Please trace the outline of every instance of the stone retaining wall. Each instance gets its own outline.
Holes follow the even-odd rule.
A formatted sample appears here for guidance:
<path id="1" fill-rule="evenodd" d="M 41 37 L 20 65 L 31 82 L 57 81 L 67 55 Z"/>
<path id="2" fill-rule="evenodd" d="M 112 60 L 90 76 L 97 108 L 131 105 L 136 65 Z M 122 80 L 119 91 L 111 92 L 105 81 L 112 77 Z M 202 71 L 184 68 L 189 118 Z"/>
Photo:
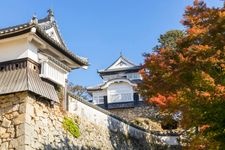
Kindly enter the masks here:
<path id="1" fill-rule="evenodd" d="M 22 93 L 12 94 L 0 96 L 0 150 L 15 149 L 13 148 L 20 149 L 25 149 L 25 142 L 27 138 L 28 137 L 24 134 L 25 132 L 25 125 L 26 127 L 25 120 L 26 107 L 27 93 L 25 92 Z"/>
<path id="2" fill-rule="evenodd" d="M 159 138 L 135 127 L 129 125 L 124 122 L 119 120 L 114 117 L 109 117 L 108 111 L 103 112 L 93 108 L 83 102 L 76 100 L 77 108 L 80 122 L 79 126 L 81 134 L 80 138 L 74 138 L 62 128 L 62 123 L 64 116 L 73 116 L 66 112 L 62 111 L 60 107 L 56 104 L 52 105 L 48 101 L 29 92 L 18 93 L 5 95 L 0 96 L 0 150 L 30 150 L 43 149 L 50 150 L 55 149 L 59 150 L 70 149 L 86 150 L 91 149 L 107 150 L 120 149 L 126 150 L 131 149 L 139 149 L 144 150 L 158 148 L 153 143 L 161 142 L 164 137 L 164 142 L 168 142 L 173 145 L 176 145 L 174 138 L 163 136 L 163 138 Z"/>
<path id="3" fill-rule="evenodd" d="M 112 113 L 128 121 L 132 121 L 135 120 L 135 119 L 140 117 L 141 118 L 150 118 L 154 120 L 156 120 L 160 118 L 160 116 L 159 112 L 156 107 L 151 106 L 144 103 L 136 107 L 132 108 L 116 109 L 114 109 L 108 110 Z"/>
<path id="4" fill-rule="evenodd" d="M 64 116 L 68 116 L 73 117 L 72 115 L 62 111 L 56 104 L 52 107 L 48 102 L 38 98 L 30 94 L 27 103 L 27 116 L 26 123 L 28 127 L 25 133 L 29 135 L 30 140 L 26 142 L 29 146 L 29 149 L 44 149 L 48 150 L 57 149 L 63 149 L 61 150 L 68 149 L 102 149 L 100 148 L 109 149 L 113 149 L 109 139 L 109 135 L 107 131 L 92 124 L 82 118 L 79 119 L 80 124 L 79 126 L 81 135 L 78 139 L 74 138 L 68 133 L 63 129 L 62 124 Z"/>
<path id="5" fill-rule="evenodd" d="M 12 94 L 0 96 L 0 150 L 30 150 L 43 149 L 48 150 L 57 149 L 84 149 L 82 150 L 91 149 L 113 149 L 110 139 L 110 134 L 107 130 L 89 122 L 84 119 L 80 118 L 80 122 L 79 126 L 81 135 L 78 139 L 74 138 L 62 128 L 62 123 L 64 116 L 68 116 L 73 117 L 72 115 L 62 111 L 58 105 L 51 106 L 50 103 L 42 98 L 34 96 L 32 93 L 26 92 Z"/>

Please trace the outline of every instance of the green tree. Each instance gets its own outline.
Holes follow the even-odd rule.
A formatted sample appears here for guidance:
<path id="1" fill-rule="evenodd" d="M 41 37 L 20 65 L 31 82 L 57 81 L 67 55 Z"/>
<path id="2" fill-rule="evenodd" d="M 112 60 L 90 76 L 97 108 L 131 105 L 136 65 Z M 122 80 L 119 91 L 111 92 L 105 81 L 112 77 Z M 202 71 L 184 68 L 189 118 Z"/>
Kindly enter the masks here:
<path id="1" fill-rule="evenodd" d="M 172 30 L 168 31 L 164 34 L 160 35 L 160 39 L 159 37 L 158 42 L 159 44 L 153 49 L 157 51 L 161 48 L 164 48 L 168 47 L 166 48 L 170 47 L 172 49 L 177 49 L 177 41 L 178 43 L 180 39 L 184 37 L 185 33 L 183 31 L 179 30 Z"/>
<path id="2" fill-rule="evenodd" d="M 141 72 L 143 79 L 143 83 L 139 85 L 139 90 L 143 96 L 148 97 L 148 101 L 158 105 L 165 111 L 171 112 L 182 111 L 182 117 L 181 124 L 183 128 L 188 129 L 198 126 L 199 132 L 191 137 L 191 142 L 190 149 L 225 149 L 225 68 L 225 11 L 224 7 L 220 8 L 209 8 L 204 2 L 195 0 L 193 6 L 187 6 L 182 22 L 186 29 L 186 34 L 180 41 L 176 42 L 176 51 L 174 52 L 173 47 L 167 45 L 160 47 L 152 54 L 145 55 L 145 62 L 143 66 L 144 68 Z"/>

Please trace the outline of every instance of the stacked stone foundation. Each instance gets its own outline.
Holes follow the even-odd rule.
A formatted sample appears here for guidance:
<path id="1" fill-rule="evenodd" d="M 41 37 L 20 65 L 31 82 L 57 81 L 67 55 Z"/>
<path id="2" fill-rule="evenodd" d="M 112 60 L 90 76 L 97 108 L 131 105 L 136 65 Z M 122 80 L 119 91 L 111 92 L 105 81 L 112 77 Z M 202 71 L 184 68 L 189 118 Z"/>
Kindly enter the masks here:
<path id="1" fill-rule="evenodd" d="M 0 96 L 0 150 L 15 149 L 25 149 L 25 144 L 26 140 L 25 129 L 26 124 L 25 121 L 27 95 L 26 91 L 22 93 L 11 94 Z"/>
<path id="2" fill-rule="evenodd" d="M 44 149 L 62 148 L 70 144 L 64 142 L 68 134 L 62 129 L 63 114 L 64 113 L 60 111 L 59 106 L 55 105 L 53 108 L 48 101 L 34 95 L 34 94 L 27 92 L 18 93 L 5 95 L 0 96 L 0 150 L 13 150 Z"/>
<path id="3" fill-rule="evenodd" d="M 85 117 L 84 113 L 92 110 L 92 111 L 102 115 L 94 117 L 100 118 L 103 114 L 97 110 L 93 109 L 89 106 L 77 101 L 79 109 L 82 109 L 81 114 L 77 114 L 79 122 L 79 127 L 81 135 L 79 138 L 75 138 L 63 129 L 62 124 L 64 116 L 69 116 L 73 118 L 75 116 L 61 110 L 60 104 L 56 104 L 52 105 L 49 101 L 30 92 L 21 92 L 19 93 L 9 94 L 0 96 L 0 150 L 38 150 L 42 149 L 49 150 L 58 149 L 56 150 L 73 149 L 83 150 L 94 149 L 104 150 L 123 149 L 135 149 L 140 150 L 155 149 L 151 139 L 146 136 L 139 136 L 147 134 L 133 127 L 129 127 L 130 134 L 125 134 L 128 128 L 125 129 L 126 124 L 108 116 L 107 124 L 111 126 L 103 127 L 102 122 L 96 123 L 91 121 L 90 117 Z M 85 115 L 91 115 L 90 113 Z M 107 117 L 106 113 L 104 117 Z M 88 110 L 83 110 L 85 108 Z"/>

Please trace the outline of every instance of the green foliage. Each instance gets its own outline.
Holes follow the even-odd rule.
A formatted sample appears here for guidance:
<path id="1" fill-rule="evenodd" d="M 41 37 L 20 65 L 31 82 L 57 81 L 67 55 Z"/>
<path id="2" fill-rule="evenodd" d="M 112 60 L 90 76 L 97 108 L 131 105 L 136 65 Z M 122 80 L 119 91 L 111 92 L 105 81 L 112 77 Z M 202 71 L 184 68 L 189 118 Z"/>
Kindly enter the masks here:
<path id="1" fill-rule="evenodd" d="M 160 35 L 160 38 L 158 40 L 159 44 L 153 49 L 157 51 L 158 50 L 161 48 L 169 47 L 173 49 L 176 49 L 177 47 L 177 41 L 178 43 L 180 39 L 184 37 L 185 33 L 183 31 L 179 30 L 172 30 L 168 31 L 164 34 Z"/>
<path id="2" fill-rule="evenodd" d="M 173 129 L 177 129 L 178 122 L 173 119 L 171 115 L 167 115 L 169 116 L 164 116 L 161 122 L 161 125 L 162 129 L 166 129 L 169 130 Z"/>
<path id="3" fill-rule="evenodd" d="M 80 135 L 79 126 L 74 122 L 72 118 L 64 117 L 63 124 L 63 128 L 70 133 L 73 137 L 78 138 Z"/>

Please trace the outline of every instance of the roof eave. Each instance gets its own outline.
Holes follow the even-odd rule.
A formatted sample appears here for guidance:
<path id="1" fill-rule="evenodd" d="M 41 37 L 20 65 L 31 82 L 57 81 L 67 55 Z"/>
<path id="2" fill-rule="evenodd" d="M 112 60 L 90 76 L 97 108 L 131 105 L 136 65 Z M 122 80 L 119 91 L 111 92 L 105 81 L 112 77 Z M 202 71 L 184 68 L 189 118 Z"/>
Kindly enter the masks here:
<path id="1" fill-rule="evenodd" d="M 0 40 L 3 39 L 4 39 L 17 36 L 24 34 L 29 33 L 31 29 L 33 26 L 28 26 L 28 27 L 21 29 L 17 30 L 13 30 L 12 32 L 12 30 L 8 32 L 1 31 L 0 34 Z M 2 33 L 3 32 L 5 33 Z"/>
<path id="2" fill-rule="evenodd" d="M 105 70 L 97 71 L 97 72 L 101 77 L 103 75 L 114 74 L 122 72 L 133 72 L 141 70 L 142 67 L 140 66 L 135 67 L 137 68 L 127 68 L 126 70 L 126 68 L 118 70 Z"/>
<path id="3" fill-rule="evenodd" d="M 77 56 L 73 56 L 75 55 L 73 53 L 66 49 L 58 43 L 52 39 L 50 39 L 52 38 L 48 36 L 46 32 L 45 34 L 44 31 L 37 26 L 36 27 L 37 30 L 36 35 L 37 35 L 48 43 L 53 47 L 60 51 L 63 54 L 69 58 L 82 67 L 83 66 L 87 66 L 89 65 L 88 62 L 83 60 Z"/>
<path id="4" fill-rule="evenodd" d="M 76 56 L 59 44 L 54 41 L 54 40 L 50 38 L 52 37 L 48 37 L 47 33 L 44 33 L 37 25 L 33 24 L 31 24 L 27 23 L 27 24 L 20 25 L 12 27 L 13 28 L 8 28 L 0 30 L 0 40 L 3 39 L 4 39 L 17 36 L 31 32 L 31 30 L 34 26 L 37 29 L 35 33 L 35 34 L 48 43 L 53 47 L 58 50 L 67 57 L 69 58 L 81 67 L 89 66 L 88 61 L 83 60 L 77 56 Z"/>

